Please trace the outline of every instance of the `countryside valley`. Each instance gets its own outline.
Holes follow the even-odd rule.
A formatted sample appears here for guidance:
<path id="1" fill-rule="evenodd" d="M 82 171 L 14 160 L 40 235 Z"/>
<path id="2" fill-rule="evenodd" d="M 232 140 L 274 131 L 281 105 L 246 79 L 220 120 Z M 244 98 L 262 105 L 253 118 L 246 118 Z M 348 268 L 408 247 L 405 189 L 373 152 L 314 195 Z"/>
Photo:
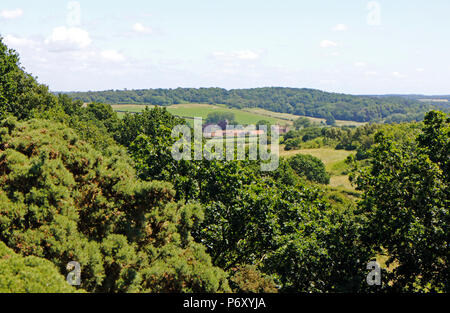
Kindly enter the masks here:
<path id="1" fill-rule="evenodd" d="M 229 91 L 214 89 L 192 89 L 71 93 L 53 93 L 20 67 L 18 54 L 0 42 L 1 146 L 0 151 L 0 292 L 9 292 L 285 292 L 448 292 L 449 152 L 449 108 L 398 97 L 384 99 L 278 88 Z M 171 133 L 176 125 L 191 125 L 192 117 L 203 117 L 206 123 L 284 126 L 284 132 L 280 136 L 279 165 L 274 171 L 262 172 L 258 160 L 174 160 L 170 150 L 176 140 Z M 381 266 L 382 284 L 367 285 L 368 264 L 375 261 Z M 71 261 L 81 264 L 80 285 L 69 284 L 65 279 Z"/>

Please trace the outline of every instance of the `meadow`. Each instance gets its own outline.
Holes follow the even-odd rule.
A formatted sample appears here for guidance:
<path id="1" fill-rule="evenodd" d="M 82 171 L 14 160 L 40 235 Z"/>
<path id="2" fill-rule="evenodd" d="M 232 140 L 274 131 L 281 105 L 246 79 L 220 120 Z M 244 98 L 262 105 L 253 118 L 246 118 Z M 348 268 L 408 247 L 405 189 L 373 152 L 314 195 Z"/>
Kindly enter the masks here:
<path id="1" fill-rule="evenodd" d="M 236 121 L 244 125 L 249 124 L 255 124 L 261 120 L 265 120 L 273 124 L 277 124 L 281 126 L 291 126 L 295 120 L 302 116 L 285 113 L 274 112 L 258 108 L 242 109 L 229 108 L 224 105 L 218 104 L 212 105 L 210 104 L 192 103 L 180 104 L 168 106 L 166 108 L 170 113 L 187 119 L 190 124 L 193 117 L 201 117 L 205 120 L 209 113 L 216 112 L 230 112 L 235 114 Z M 119 116 L 123 116 L 126 112 L 135 113 L 139 113 L 146 107 L 154 107 L 147 105 L 125 104 L 117 104 L 112 105 L 113 109 L 119 113 Z M 360 126 L 366 124 L 352 121 L 336 120 L 336 126 Z M 325 123 L 325 119 L 310 117 L 306 117 L 313 122 L 318 124 Z"/>
<path id="2" fill-rule="evenodd" d="M 285 125 L 293 124 L 285 120 L 273 117 L 270 117 L 237 109 L 231 109 L 221 105 L 197 104 L 176 104 L 178 105 L 166 106 L 167 110 L 172 114 L 181 117 L 186 118 L 190 124 L 194 117 L 200 117 L 205 120 L 210 113 L 217 112 L 230 112 L 234 114 L 237 122 L 244 125 L 251 124 L 255 124 L 263 119 L 274 124 Z M 113 109 L 121 115 L 125 114 L 125 112 L 136 113 L 141 112 L 147 105 L 126 105 L 121 104 L 119 105 L 112 105 Z"/>
<path id="3" fill-rule="evenodd" d="M 275 112 L 259 108 L 252 108 L 248 109 L 241 109 L 244 111 L 263 116 L 268 117 L 284 120 L 287 125 L 292 125 L 294 121 L 300 117 L 305 117 L 309 119 L 312 123 L 322 124 L 326 123 L 326 120 L 322 118 L 318 118 L 306 116 L 301 116 L 287 113 L 283 113 Z M 336 120 L 336 126 L 361 126 L 368 123 L 352 121 L 340 120 Z"/>

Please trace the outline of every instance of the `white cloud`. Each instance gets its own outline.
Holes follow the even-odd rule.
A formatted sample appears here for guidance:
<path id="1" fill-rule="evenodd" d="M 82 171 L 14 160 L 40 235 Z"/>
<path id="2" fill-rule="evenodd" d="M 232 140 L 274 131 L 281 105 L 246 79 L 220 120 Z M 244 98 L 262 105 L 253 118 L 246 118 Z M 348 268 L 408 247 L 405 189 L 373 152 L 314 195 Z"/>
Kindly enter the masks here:
<path id="1" fill-rule="evenodd" d="M 9 46 L 13 48 L 20 47 L 33 46 L 37 43 L 32 40 L 27 38 L 14 37 L 16 36 L 13 35 L 7 34 L 4 39 L 6 44 Z"/>
<path id="2" fill-rule="evenodd" d="M 250 50 L 240 50 L 242 51 L 225 52 L 221 51 L 213 52 L 213 56 L 217 58 L 224 59 L 228 59 L 249 60 L 255 60 L 259 58 L 260 54 L 257 52 Z"/>
<path id="3" fill-rule="evenodd" d="M 393 72 L 392 75 L 393 76 L 396 78 L 403 78 L 406 76 L 398 72 Z"/>
<path id="4" fill-rule="evenodd" d="M 366 67 L 367 64 L 365 62 L 359 61 L 357 62 L 355 62 L 354 65 L 356 67 Z"/>
<path id="5" fill-rule="evenodd" d="M 23 10 L 19 8 L 18 9 L 10 10 L 4 10 L 0 11 L 0 17 L 7 19 L 14 19 L 22 16 L 23 14 Z"/>
<path id="6" fill-rule="evenodd" d="M 339 24 L 335 25 L 332 29 L 332 31 L 336 31 L 337 32 L 342 31 L 346 31 L 348 30 L 348 26 L 344 24 Z"/>
<path id="7" fill-rule="evenodd" d="M 153 33 L 153 29 L 147 27 L 140 23 L 135 23 L 133 26 L 133 30 L 138 33 L 145 34 L 149 34 Z"/>
<path id="8" fill-rule="evenodd" d="M 330 80 L 319 80 L 319 83 L 325 85 L 335 85 L 333 84 L 337 83 L 337 81 L 332 79 L 328 79 Z"/>
<path id="9" fill-rule="evenodd" d="M 74 27 L 68 28 L 64 26 L 54 28 L 50 37 L 45 40 L 45 43 L 49 46 L 51 51 L 64 51 L 77 50 L 85 48 L 89 46 L 92 41 L 90 37 L 88 32 L 80 28 Z"/>
<path id="10" fill-rule="evenodd" d="M 253 51 L 247 50 L 243 50 L 245 51 L 236 51 L 235 54 L 236 58 L 244 60 L 254 60 L 259 58 L 259 54 Z"/>
<path id="11" fill-rule="evenodd" d="M 370 76 L 376 76 L 379 74 L 375 71 L 367 71 L 366 70 L 365 75 Z"/>
<path id="12" fill-rule="evenodd" d="M 100 53 L 100 54 L 105 60 L 115 62 L 121 62 L 125 60 L 125 57 L 120 53 L 115 50 L 105 50 Z"/>
<path id="13" fill-rule="evenodd" d="M 423 68 L 416 68 L 416 71 L 419 72 L 423 72 L 426 70 Z"/>
<path id="14" fill-rule="evenodd" d="M 322 40 L 320 44 L 321 47 L 324 48 L 336 47 L 338 44 L 336 42 L 329 40 Z"/>

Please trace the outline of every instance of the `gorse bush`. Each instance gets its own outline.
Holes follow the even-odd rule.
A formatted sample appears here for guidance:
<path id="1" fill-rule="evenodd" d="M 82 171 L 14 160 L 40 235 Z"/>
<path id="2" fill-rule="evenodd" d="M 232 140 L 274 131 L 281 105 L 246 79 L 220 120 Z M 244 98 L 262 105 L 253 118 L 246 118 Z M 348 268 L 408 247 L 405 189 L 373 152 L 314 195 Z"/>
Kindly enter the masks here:
<path id="1" fill-rule="evenodd" d="M 82 267 L 82 288 L 91 291 L 113 292 L 118 291 L 180 291 L 211 292 L 228 290 L 225 273 L 211 265 L 210 259 L 203 247 L 192 240 L 190 229 L 203 219 L 202 208 L 194 205 L 184 205 L 173 202 L 174 192 L 170 184 L 163 182 L 144 182 L 137 180 L 124 150 L 114 145 L 103 155 L 78 138 L 74 132 L 61 124 L 37 120 L 21 123 L 10 117 L 0 123 L 0 178 L 0 240 L 22 255 L 27 256 L 32 255 L 50 260 L 64 273 L 66 264 L 71 261 L 78 261 Z"/>
<path id="2" fill-rule="evenodd" d="M 256 266 L 246 265 L 242 265 L 236 267 L 231 270 L 233 274 L 230 279 L 230 281 L 234 291 L 242 293 L 275 293 L 278 291 L 274 282 L 272 278 L 263 274 L 257 270 Z"/>
<path id="3" fill-rule="evenodd" d="M 33 256 L 23 257 L 15 253 L 2 242 L 0 242 L 0 293 L 72 293 L 78 291 L 68 284 L 65 279 L 58 271 L 54 264 L 47 260 Z"/>

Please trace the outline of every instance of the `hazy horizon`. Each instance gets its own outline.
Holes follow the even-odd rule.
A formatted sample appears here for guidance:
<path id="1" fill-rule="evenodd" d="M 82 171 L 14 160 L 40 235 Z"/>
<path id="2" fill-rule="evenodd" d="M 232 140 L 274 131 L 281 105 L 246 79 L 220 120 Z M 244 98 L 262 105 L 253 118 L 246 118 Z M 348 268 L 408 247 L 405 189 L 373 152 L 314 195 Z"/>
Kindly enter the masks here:
<path id="1" fill-rule="evenodd" d="M 160 88 L 133 88 L 113 89 L 115 88 L 96 90 L 77 90 L 79 91 L 71 90 L 50 90 L 51 92 L 56 93 L 78 93 L 93 92 L 116 91 L 122 91 L 126 90 L 130 91 L 135 90 L 163 89 L 175 89 L 180 88 L 187 89 L 191 88 L 195 89 L 210 88 L 215 88 L 224 89 L 228 91 L 233 90 L 253 89 L 272 88 L 283 88 L 304 89 L 308 89 L 317 90 L 329 93 L 338 93 L 350 95 L 361 96 L 410 96 L 443 97 L 450 97 L 450 92 L 447 94 L 433 94 L 411 93 L 391 93 L 381 94 L 351 93 L 332 91 L 308 87 L 301 87 L 279 86 L 267 86 L 244 88 L 226 88 L 218 86 L 211 86 L 209 87 L 201 86 L 198 87 L 182 87 Z"/>

